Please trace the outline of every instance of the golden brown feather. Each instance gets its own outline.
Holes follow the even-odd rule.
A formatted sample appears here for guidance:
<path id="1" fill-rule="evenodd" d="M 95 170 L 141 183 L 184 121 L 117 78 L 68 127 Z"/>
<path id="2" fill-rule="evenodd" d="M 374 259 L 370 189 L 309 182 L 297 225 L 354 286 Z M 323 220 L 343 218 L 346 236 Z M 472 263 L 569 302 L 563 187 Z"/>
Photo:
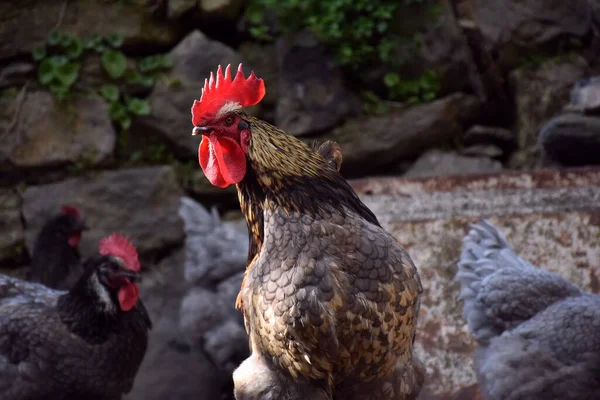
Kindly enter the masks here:
<path id="1" fill-rule="evenodd" d="M 249 124 L 252 137 L 247 153 L 248 165 L 246 176 L 238 185 L 239 200 L 250 230 L 250 245 L 247 270 L 237 304 L 243 311 L 254 357 L 269 368 L 282 373 L 296 385 L 303 385 L 307 382 L 326 391 L 331 398 L 342 399 L 350 386 L 356 393 L 362 389 L 381 394 L 380 399 L 398 400 L 416 397 L 421 383 L 412 353 L 422 285 L 417 271 L 408 254 L 380 225 L 375 216 L 361 201 L 339 172 L 341 152 L 335 143 L 325 144 L 316 151 L 292 136 L 265 122 L 236 110 L 237 115 Z M 237 371 L 234 375 L 238 399 L 277 399 L 275 394 L 255 396 L 239 391 L 248 377 Z M 288 394 L 286 398 L 301 399 L 301 395 Z"/>

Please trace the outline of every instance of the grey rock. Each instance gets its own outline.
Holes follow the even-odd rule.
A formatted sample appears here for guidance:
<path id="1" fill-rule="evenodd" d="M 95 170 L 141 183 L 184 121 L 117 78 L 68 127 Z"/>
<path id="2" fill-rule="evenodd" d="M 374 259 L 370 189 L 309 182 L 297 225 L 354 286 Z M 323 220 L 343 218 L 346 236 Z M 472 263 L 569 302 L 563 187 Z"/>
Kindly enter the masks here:
<path id="1" fill-rule="evenodd" d="M 185 277 L 187 281 L 207 284 L 211 282 L 218 282 L 244 270 L 246 265 L 248 250 L 248 235 L 246 225 L 242 226 L 238 223 L 221 221 L 215 209 L 210 213 L 201 205 L 190 198 L 182 197 L 179 213 L 184 222 L 186 236 L 185 243 L 186 252 L 185 269 Z"/>
<path id="2" fill-rule="evenodd" d="M 29 80 L 34 77 L 34 74 L 36 69 L 34 63 L 18 61 L 8 64 L 0 69 L 0 89 L 3 89 L 7 87 L 20 86 L 25 84 Z"/>
<path id="3" fill-rule="evenodd" d="M 570 92 L 574 83 L 585 75 L 588 67 L 584 59 L 578 58 L 573 61 L 554 63 L 542 65 L 539 69 L 533 69 L 526 67 L 519 68 L 511 73 L 510 82 L 516 100 L 517 137 L 518 147 L 522 149 L 534 145 L 537 141 L 537 136 L 540 126 L 550 118 L 560 113 L 569 99 Z"/>
<path id="4" fill-rule="evenodd" d="M 49 32 L 55 28 L 60 17 L 60 30 L 76 34 L 81 37 L 97 33 L 101 35 L 120 33 L 125 37 L 124 47 L 165 47 L 173 45 L 178 40 L 178 25 L 159 20 L 151 14 L 152 10 L 140 2 L 98 2 L 94 0 L 80 0 L 76 2 L 33 0 L 0 2 L 0 58 L 11 58 L 17 55 L 30 54 L 34 47 L 44 43 Z"/>
<path id="5" fill-rule="evenodd" d="M 553 160 L 564 165 L 596 165 L 600 164 L 600 118 L 574 114 L 566 114 L 552 119 L 541 127 L 539 140 L 546 154 Z"/>
<path id="6" fill-rule="evenodd" d="M 502 163 L 483 157 L 467 157 L 451 152 L 446 153 L 435 150 L 431 150 L 423 154 L 404 175 L 407 177 L 425 177 L 455 175 L 464 175 L 490 173 L 502 171 Z"/>
<path id="7" fill-rule="evenodd" d="M 184 238 L 183 223 L 178 215 L 179 199 L 183 193 L 177 182 L 176 176 L 171 166 L 159 166 L 100 172 L 94 176 L 73 178 L 56 183 L 29 187 L 23 195 L 23 215 L 26 226 L 26 247 L 31 250 L 35 236 L 46 219 L 63 203 L 72 204 L 80 209 L 91 229 L 83 236 L 80 247 L 83 257 L 96 253 L 98 241 L 103 237 L 114 232 L 121 232 L 129 236 L 141 255 L 152 256 L 181 244 Z"/>
<path id="8" fill-rule="evenodd" d="M 20 208 L 21 206 L 21 199 L 17 193 L 11 189 L 0 189 L 0 231 L 3 233 L 0 236 L 0 264 L 17 261 L 21 254 L 24 241 L 24 229 L 21 220 Z"/>
<path id="9" fill-rule="evenodd" d="M 402 39 L 396 41 L 395 58 L 402 60 L 401 65 L 390 68 L 380 63 L 373 63 L 366 75 L 367 80 L 373 85 L 380 85 L 386 72 L 397 72 L 403 79 L 419 79 L 427 69 L 435 71 L 440 84 L 440 92 L 441 96 L 454 92 L 467 91 L 478 85 L 479 81 L 477 70 L 472 60 L 471 51 L 453 13 L 451 2 L 443 0 L 426 2 L 399 2 L 399 10 L 390 23 L 390 31 L 399 35 Z M 415 37 L 419 37 L 419 44 L 415 47 Z"/>
<path id="10" fill-rule="evenodd" d="M 592 115 L 598 115 L 600 112 L 600 76 L 595 76 L 578 80 L 575 84 L 571 92 L 569 104 L 565 107 L 565 111 L 576 112 Z"/>
<path id="11" fill-rule="evenodd" d="M 194 100 L 199 99 L 205 80 L 209 75 L 211 71 L 216 72 L 217 66 L 231 64 L 234 72 L 242 58 L 232 49 L 223 44 L 209 39 L 199 31 L 195 30 L 188 35 L 171 51 L 170 55 L 173 61 L 173 68 L 167 73 L 167 78 L 158 82 L 148 99 L 153 111 L 151 116 L 138 119 L 132 127 L 134 134 L 145 135 L 149 133 L 154 133 L 164 138 L 179 157 L 190 158 L 196 158 L 200 140 L 196 137 L 191 136 L 192 125 L 190 109 Z M 249 66 L 245 66 L 246 75 L 250 72 Z"/>
<path id="12" fill-rule="evenodd" d="M 507 129 L 480 125 L 474 125 L 468 129 L 463 138 L 463 143 L 467 146 L 492 144 L 499 147 L 505 151 L 509 151 L 515 148 L 516 142 L 516 138 L 513 132 Z"/>
<path id="13" fill-rule="evenodd" d="M 344 175 L 362 176 L 396 166 L 403 160 L 417 157 L 425 150 L 443 145 L 463 135 L 464 127 L 474 123 L 480 115 L 480 102 L 473 96 L 457 93 L 430 103 L 426 103 L 407 108 L 393 108 L 386 115 L 364 116 L 349 121 L 329 134 L 314 139 L 321 141 L 329 140 L 337 141 L 342 150 L 344 160 L 341 171 Z"/>
<path id="14" fill-rule="evenodd" d="M 71 110 L 62 109 L 49 92 L 37 91 L 33 92 L 22 92 L 14 98 L 0 98 L 0 137 L 0 164 L 4 163 L 23 168 L 53 166 L 71 163 L 81 163 L 85 165 L 94 165 L 102 163 L 112 156 L 115 147 L 116 135 L 109 116 L 107 103 L 98 96 L 88 96 L 78 95 L 74 97 Z M 22 103 L 20 96 L 24 96 Z"/>
<path id="15" fill-rule="evenodd" d="M 472 0 L 470 4 L 475 15 L 476 21 L 482 32 L 488 46 L 498 51 L 501 64 L 515 65 L 520 61 L 514 56 L 520 54 L 527 55 L 527 50 L 536 49 L 541 49 L 546 45 L 555 44 L 565 37 L 570 37 L 582 39 L 592 30 L 592 12 L 587 0 L 574 0 L 567 2 L 562 2 L 551 0 Z"/>
<path id="16" fill-rule="evenodd" d="M 261 75 L 259 76 L 264 79 L 266 86 L 266 92 L 265 96 L 261 102 L 266 108 L 274 108 L 279 98 L 279 79 L 280 74 L 277 62 L 277 53 L 275 44 L 261 44 L 247 41 L 241 44 L 238 51 L 243 60 L 255 68 L 256 73 Z"/>
<path id="17" fill-rule="evenodd" d="M 214 18 L 215 17 L 219 17 L 227 19 L 235 19 L 239 14 L 244 4 L 244 0 L 198 0 L 198 5 L 202 13 Z"/>
<path id="18" fill-rule="evenodd" d="M 460 150 L 460 154 L 469 157 L 484 157 L 493 159 L 500 158 L 505 154 L 502 149 L 494 145 L 489 145 L 481 144 L 479 145 L 474 145 L 464 148 Z"/>
<path id="19" fill-rule="evenodd" d="M 185 14 L 197 8 L 197 0 L 168 0 L 167 3 L 167 18 L 171 20 L 175 20 L 179 18 Z"/>
<path id="20" fill-rule="evenodd" d="M 324 49 L 311 34 L 304 32 L 279 38 L 276 45 L 278 58 L 279 74 L 279 99 L 276 110 L 276 125 L 291 134 L 300 136 L 325 130 L 340 124 L 347 116 L 360 111 L 360 100 L 345 87 L 341 71 L 333 62 Z"/>
<path id="21" fill-rule="evenodd" d="M 179 328 L 178 310 L 182 296 L 186 293 L 188 285 L 183 276 L 184 255 L 183 251 L 178 251 L 161 261 L 159 265 L 146 274 L 140 288 L 142 298 L 154 325 L 149 337 L 149 347 L 136 378 L 133 389 L 124 399 L 129 400 L 156 400 L 170 398 L 181 400 L 189 400 L 201 398 L 212 399 L 219 398 L 221 387 L 219 380 L 224 378 L 214 367 L 213 363 L 201 352 L 194 351 L 186 340 Z"/>

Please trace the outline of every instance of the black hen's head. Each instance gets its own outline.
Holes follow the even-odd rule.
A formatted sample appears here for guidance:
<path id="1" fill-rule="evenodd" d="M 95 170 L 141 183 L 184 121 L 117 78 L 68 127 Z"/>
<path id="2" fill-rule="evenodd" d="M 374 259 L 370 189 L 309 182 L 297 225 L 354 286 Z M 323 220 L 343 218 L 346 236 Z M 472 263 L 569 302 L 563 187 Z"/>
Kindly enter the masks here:
<path id="1" fill-rule="evenodd" d="M 63 205 L 59 214 L 47 223 L 44 229 L 51 228 L 54 234 L 63 239 L 73 248 L 77 247 L 80 243 L 82 232 L 88 229 L 85 220 L 78 209 L 72 206 L 67 205 Z"/>
<path id="2" fill-rule="evenodd" d="M 115 313 L 119 310 L 125 312 L 132 310 L 138 302 L 139 292 L 136 282 L 139 278 L 140 264 L 137 251 L 128 239 L 122 235 L 115 233 L 101 240 L 99 244 L 99 254 L 87 261 L 86 272 L 74 290 L 85 288 L 89 290 L 95 295 L 98 306 L 104 311 L 110 313 Z"/>

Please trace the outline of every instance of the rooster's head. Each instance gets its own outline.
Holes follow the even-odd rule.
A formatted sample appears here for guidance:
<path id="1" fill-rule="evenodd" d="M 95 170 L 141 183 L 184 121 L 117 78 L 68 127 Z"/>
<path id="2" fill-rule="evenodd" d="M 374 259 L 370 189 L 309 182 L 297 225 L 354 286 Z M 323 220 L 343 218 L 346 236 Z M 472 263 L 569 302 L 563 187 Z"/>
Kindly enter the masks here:
<path id="1" fill-rule="evenodd" d="M 138 300 L 139 290 L 135 282 L 139 277 L 140 265 L 137 250 L 125 236 L 116 233 L 102 239 L 99 244 L 99 255 L 91 260 L 93 267 L 89 271 L 89 278 L 84 277 L 83 279 L 96 295 L 101 306 L 108 311 L 115 311 L 118 304 L 119 309 L 126 312 L 134 308 Z"/>
<path id="2" fill-rule="evenodd" d="M 223 188 L 240 182 L 245 177 L 247 165 L 246 156 L 251 138 L 249 125 L 238 112 L 241 108 L 255 105 L 261 101 L 265 94 L 265 88 L 264 81 L 256 77 L 253 72 L 246 79 L 242 70 L 242 64 L 240 64 L 235 77 L 231 80 L 230 65 L 227 66 L 224 74 L 221 66 L 219 66 L 215 77 L 212 71 L 205 83 L 200 100 L 195 100 L 192 109 L 193 135 L 203 135 L 199 150 L 199 162 L 206 176 L 213 185 Z"/>

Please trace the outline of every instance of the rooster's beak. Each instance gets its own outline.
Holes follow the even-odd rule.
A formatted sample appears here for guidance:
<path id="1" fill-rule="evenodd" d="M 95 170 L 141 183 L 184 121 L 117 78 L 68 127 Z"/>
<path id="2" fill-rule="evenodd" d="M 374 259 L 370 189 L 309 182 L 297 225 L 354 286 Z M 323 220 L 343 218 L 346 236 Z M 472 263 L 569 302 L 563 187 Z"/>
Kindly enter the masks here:
<path id="1" fill-rule="evenodd" d="M 214 129 L 210 127 L 201 127 L 197 126 L 193 128 L 192 133 L 193 136 L 200 135 L 207 135 L 211 133 Z"/>

